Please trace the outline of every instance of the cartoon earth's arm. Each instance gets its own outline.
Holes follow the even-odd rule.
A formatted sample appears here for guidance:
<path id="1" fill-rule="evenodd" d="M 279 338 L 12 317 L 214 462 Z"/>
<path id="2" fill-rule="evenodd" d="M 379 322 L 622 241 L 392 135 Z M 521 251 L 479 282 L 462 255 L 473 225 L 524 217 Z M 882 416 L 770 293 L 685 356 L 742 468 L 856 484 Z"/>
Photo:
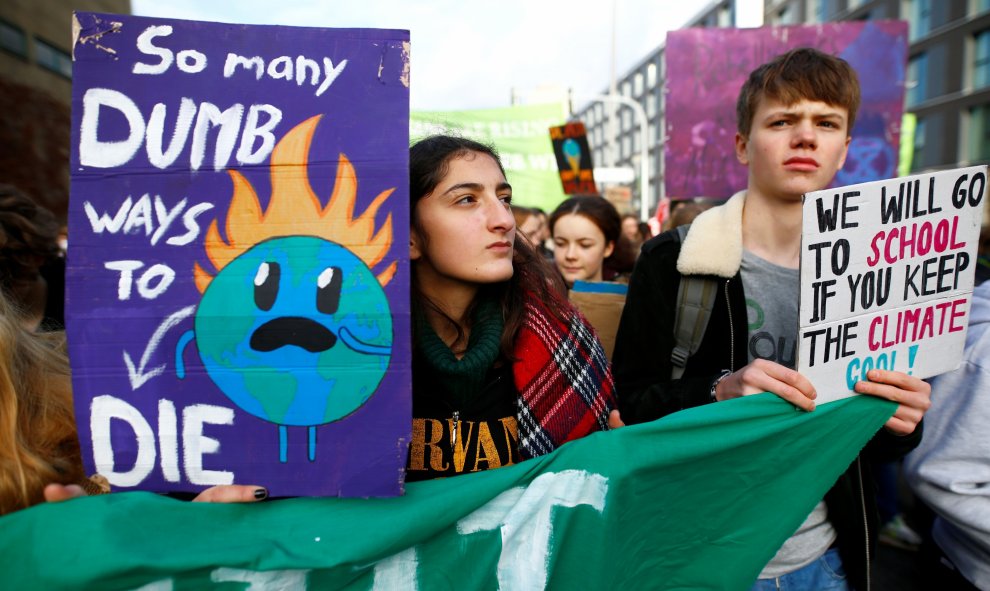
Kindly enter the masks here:
<path id="1" fill-rule="evenodd" d="M 342 327 L 339 331 L 339 337 L 347 347 L 357 352 L 370 355 L 389 356 L 391 353 L 391 345 L 377 345 L 363 342 L 350 332 L 347 327 Z"/>
<path id="2" fill-rule="evenodd" d="M 187 330 L 179 339 L 176 348 L 176 374 L 179 379 L 184 379 L 185 375 L 185 364 L 183 358 L 183 352 L 186 347 L 195 337 L 194 330 Z"/>

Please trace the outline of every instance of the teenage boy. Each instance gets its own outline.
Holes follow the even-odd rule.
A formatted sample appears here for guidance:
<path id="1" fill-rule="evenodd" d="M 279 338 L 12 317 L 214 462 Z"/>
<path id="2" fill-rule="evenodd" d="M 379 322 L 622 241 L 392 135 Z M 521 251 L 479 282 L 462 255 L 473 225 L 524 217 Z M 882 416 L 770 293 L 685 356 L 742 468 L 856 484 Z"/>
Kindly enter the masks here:
<path id="1" fill-rule="evenodd" d="M 752 71 L 737 100 L 736 156 L 749 170 L 747 188 L 722 205 L 698 215 L 682 243 L 672 231 L 646 243 L 632 276 L 614 353 L 614 371 L 622 417 L 628 424 L 649 421 L 686 408 L 762 392 L 772 392 L 806 411 L 814 410 L 816 394 L 813 385 L 794 369 L 798 322 L 799 266 L 803 194 L 826 187 L 844 162 L 861 94 L 856 74 L 846 61 L 806 48 L 790 51 Z M 761 573 L 754 589 L 867 589 L 877 526 L 875 493 L 868 462 L 856 459 Z M 863 450 L 870 457 L 896 458 L 916 446 L 921 436 L 920 420 L 930 403 L 930 388 L 925 382 L 900 372 L 872 370 L 867 381 L 856 383 L 855 392 L 883 397 L 899 403 L 895 414 Z M 718 291 L 707 329 L 696 353 L 689 358 L 680 380 L 670 378 L 677 294 L 681 275 L 704 275 L 718 280 Z"/>

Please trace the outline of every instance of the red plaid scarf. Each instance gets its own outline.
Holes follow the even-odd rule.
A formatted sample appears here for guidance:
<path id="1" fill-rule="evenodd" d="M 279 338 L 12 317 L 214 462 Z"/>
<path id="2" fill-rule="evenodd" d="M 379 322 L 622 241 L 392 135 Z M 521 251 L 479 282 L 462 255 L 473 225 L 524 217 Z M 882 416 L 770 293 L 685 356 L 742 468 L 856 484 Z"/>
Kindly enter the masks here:
<path id="1" fill-rule="evenodd" d="M 558 320 L 537 298 L 529 298 L 524 323 L 515 341 L 513 372 L 515 385 L 519 393 L 517 419 L 520 439 L 519 448 L 523 458 L 531 458 L 549 453 L 564 443 L 599 430 L 608 430 L 607 420 L 610 411 L 616 407 L 613 379 L 608 361 L 594 330 L 577 311 L 565 303 L 566 324 Z"/>

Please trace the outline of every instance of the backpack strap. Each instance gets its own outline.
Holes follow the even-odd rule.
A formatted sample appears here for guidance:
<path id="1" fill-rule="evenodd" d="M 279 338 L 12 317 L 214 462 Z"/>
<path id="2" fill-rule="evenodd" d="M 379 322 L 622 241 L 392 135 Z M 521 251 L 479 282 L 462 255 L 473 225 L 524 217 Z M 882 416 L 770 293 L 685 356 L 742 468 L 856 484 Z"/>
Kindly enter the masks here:
<path id="1" fill-rule="evenodd" d="M 675 345 L 671 353 L 672 372 L 671 379 L 680 379 L 684 373 L 687 361 L 698 349 L 705 333 L 713 307 L 718 287 L 717 282 L 705 276 L 681 275 L 678 292 L 674 329 Z M 676 228 L 678 240 L 683 242 L 689 230 L 689 224 Z"/>

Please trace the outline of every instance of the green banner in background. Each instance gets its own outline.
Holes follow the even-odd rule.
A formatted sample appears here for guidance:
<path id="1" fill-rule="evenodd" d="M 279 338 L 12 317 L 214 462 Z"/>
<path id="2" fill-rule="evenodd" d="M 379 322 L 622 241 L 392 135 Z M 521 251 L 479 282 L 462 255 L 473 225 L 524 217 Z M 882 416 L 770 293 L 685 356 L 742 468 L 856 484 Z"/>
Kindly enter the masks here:
<path id="1" fill-rule="evenodd" d="M 455 111 L 413 111 L 410 115 L 410 138 L 413 142 L 428 135 L 439 133 L 451 133 L 495 146 L 500 155 L 509 182 L 513 187 L 513 204 L 531 207 L 538 207 L 548 212 L 553 210 L 564 198 L 558 174 L 557 165 L 548 131 L 549 127 L 563 124 L 567 117 L 565 103 L 551 103 L 490 109 Z"/>
<path id="2" fill-rule="evenodd" d="M 904 113 L 902 120 L 900 140 L 899 161 L 897 172 L 898 176 L 907 176 L 911 174 L 914 153 L 917 118 L 914 113 Z"/>
<path id="3" fill-rule="evenodd" d="M 246 588 L 257 589 L 583 589 L 747 589 L 763 567 L 896 408 L 891 402 L 863 395 L 820 406 L 812 413 L 801 412 L 772 394 L 763 394 L 682 411 L 655 422 L 597 434 L 566 444 L 552 454 L 496 470 L 407 485 L 404 497 L 377 499 L 298 498 L 243 505 L 188 503 L 147 493 L 120 493 L 39 506 L 0 518 L 0 587 L 12 589 L 125 589 L 166 590 Z"/>

